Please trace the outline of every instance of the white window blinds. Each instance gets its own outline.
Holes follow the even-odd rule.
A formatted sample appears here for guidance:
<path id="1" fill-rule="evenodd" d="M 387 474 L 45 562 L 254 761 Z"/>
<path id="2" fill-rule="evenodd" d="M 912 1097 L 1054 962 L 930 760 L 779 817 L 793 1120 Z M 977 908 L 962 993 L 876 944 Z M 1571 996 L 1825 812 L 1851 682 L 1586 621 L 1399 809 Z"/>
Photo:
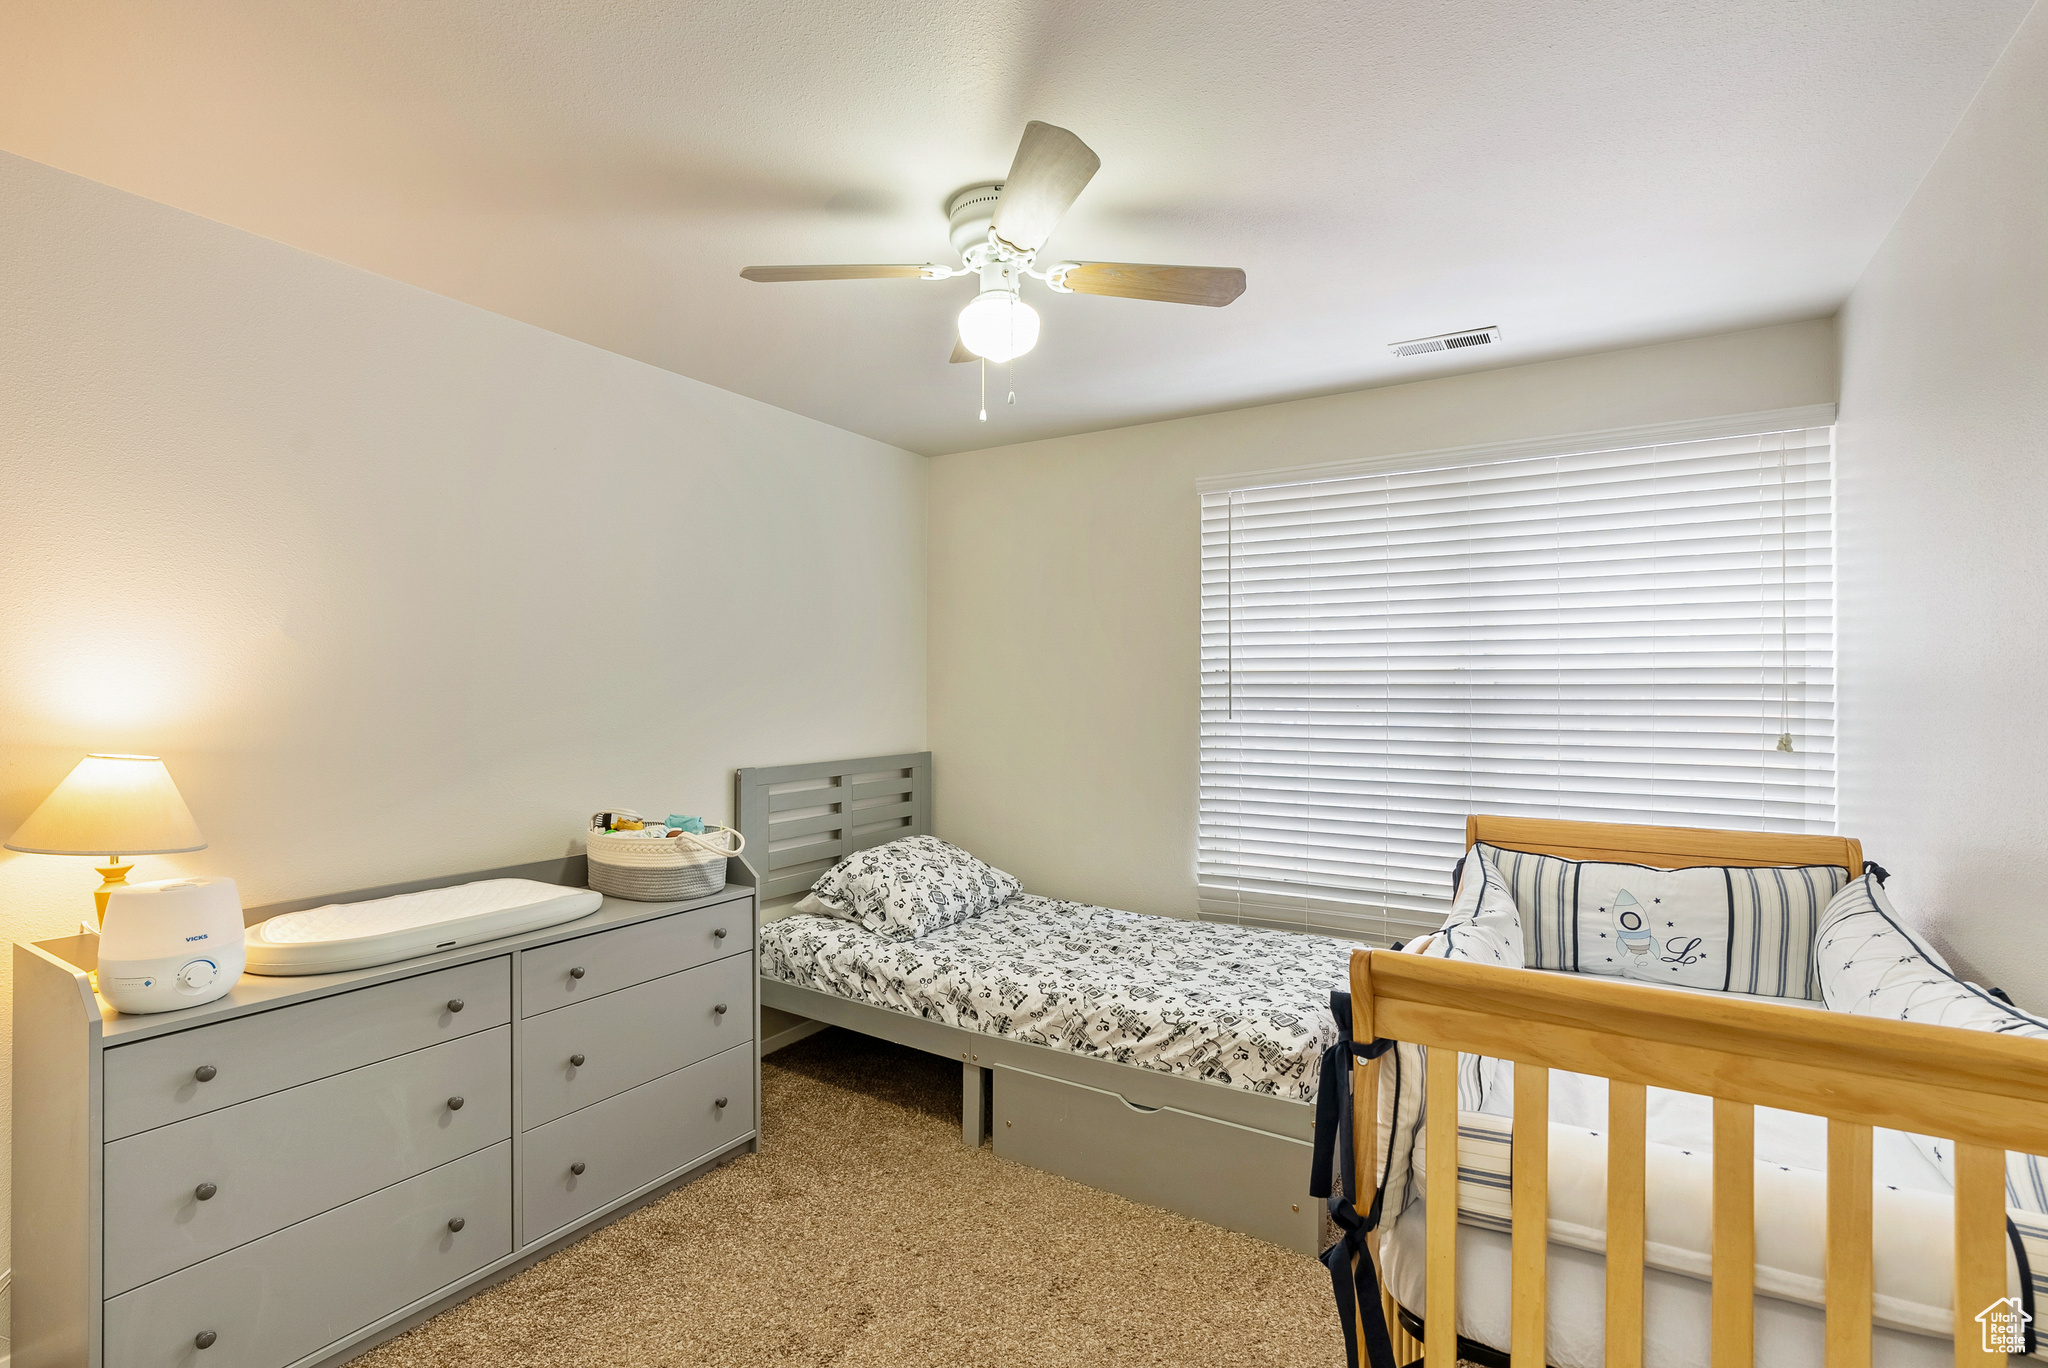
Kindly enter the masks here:
<path id="1" fill-rule="evenodd" d="M 1201 725 L 1198 874 L 1204 916 L 1391 941 L 1440 924 L 1470 813 L 1829 833 L 1834 821 L 1831 428 L 1818 427 L 1219 490 L 1202 494 Z"/>

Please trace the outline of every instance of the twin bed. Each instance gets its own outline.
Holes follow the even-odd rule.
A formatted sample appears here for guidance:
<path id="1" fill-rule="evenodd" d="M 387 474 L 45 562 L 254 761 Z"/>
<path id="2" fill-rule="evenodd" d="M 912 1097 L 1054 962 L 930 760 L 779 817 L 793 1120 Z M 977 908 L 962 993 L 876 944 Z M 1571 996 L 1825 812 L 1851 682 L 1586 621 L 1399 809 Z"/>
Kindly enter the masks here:
<path id="1" fill-rule="evenodd" d="M 1997 1150 L 2048 1150 L 2048 1040 L 1829 1011 L 1810 972 L 1752 936 L 1737 885 L 1745 868 L 1787 877 L 1820 864 L 1861 877 L 1861 849 L 1848 840 L 1475 817 L 1471 837 L 1504 848 L 1660 870 L 1731 869 L 1726 950 L 1781 967 L 1769 996 L 1724 981 L 1706 990 L 1377 951 L 1325 938 L 1140 915 L 1020 894 L 984 914 L 909 940 L 890 940 L 835 917 L 793 915 L 763 925 L 760 967 L 762 1004 L 960 1060 L 964 1140 L 1033 1166 L 1313 1254 L 1330 1243 L 1322 1202 L 1307 1197 L 1322 1057 L 1340 1039 L 1329 991 L 1351 988 L 1350 1037 L 1404 1042 L 1337 1083 L 1359 1092 L 1355 1165 L 1389 1187 L 1383 1227 L 1362 1245 L 1380 1274 L 1397 1361 L 1537 1364 L 1922 1366 L 2004 1360 L 1976 1344 L 1970 1312 L 2011 1292 L 2016 1313 L 2048 1271 L 2048 1215 L 2002 1210 Z M 929 829 L 930 755 L 916 754 L 739 772 L 737 811 L 767 901 L 800 893 L 843 856 Z M 1905 1130 L 1953 1138 L 1952 1173 L 1907 1141 Z M 1574 922 L 1591 953 L 1618 949 Z"/>
<path id="2" fill-rule="evenodd" d="M 963 1079 L 963 1142 L 976 1145 L 988 1138 L 999 1155 L 1313 1255 L 1321 1245 L 1321 1205 L 1307 1197 L 1318 1068 L 1336 1034 L 1328 994 L 1344 982 L 1351 942 L 1157 917 L 1022 895 L 994 910 L 910 941 L 891 941 L 841 919 L 798 914 L 763 924 L 760 996 L 762 1005 L 959 1060 Z M 762 903 L 804 892 L 832 863 L 856 851 L 929 831 L 930 754 L 918 753 L 737 772 L 736 819 L 761 880 Z"/>

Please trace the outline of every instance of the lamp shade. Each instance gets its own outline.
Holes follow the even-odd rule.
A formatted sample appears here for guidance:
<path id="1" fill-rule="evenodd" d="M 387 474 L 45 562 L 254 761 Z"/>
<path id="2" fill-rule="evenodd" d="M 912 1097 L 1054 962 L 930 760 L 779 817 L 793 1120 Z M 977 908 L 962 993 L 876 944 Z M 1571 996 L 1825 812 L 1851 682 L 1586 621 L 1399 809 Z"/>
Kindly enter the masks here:
<path id="1" fill-rule="evenodd" d="M 151 855 L 189 852 L 205 848 L 206 842 L 162 761 L 156 757 L 123 755 L 87 755 L 5 843 L 6 849 L 28 853 L 79 855 Z"/>

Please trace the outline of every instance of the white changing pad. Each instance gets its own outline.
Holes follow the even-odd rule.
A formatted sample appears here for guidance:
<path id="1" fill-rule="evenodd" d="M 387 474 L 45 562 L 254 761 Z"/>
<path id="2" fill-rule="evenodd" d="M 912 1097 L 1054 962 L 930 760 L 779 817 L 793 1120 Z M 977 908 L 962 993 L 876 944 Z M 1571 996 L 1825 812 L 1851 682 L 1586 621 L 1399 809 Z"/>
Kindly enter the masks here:
<path id="1" fill-rule="evenodd" d="M 247 973 L 269 976 L 321 974 L 368 967 L 570 921 L 593 913 L 603 901 L 599 892 L 522 879 L 494 879 L 355 903 L 330 905 L 273 917 L 246 929 Z"/>

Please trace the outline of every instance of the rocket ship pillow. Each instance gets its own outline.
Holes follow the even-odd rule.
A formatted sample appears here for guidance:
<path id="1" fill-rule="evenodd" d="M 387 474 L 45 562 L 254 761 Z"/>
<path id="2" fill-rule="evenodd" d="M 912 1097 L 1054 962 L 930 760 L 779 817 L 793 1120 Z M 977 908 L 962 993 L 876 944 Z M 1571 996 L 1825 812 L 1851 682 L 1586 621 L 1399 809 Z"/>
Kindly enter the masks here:
<path id="1" fill-rule="evenodd" d="M 1620 976 L 1687 987 L 1817 1000 L 1821 997 L 1814 945 L 1821 914 L 1848 880 L 1847 870 L 1838 866 L 1653 868 L 1641 865 L 1576 861 L 1482 845 L 1475 848 L 1502 872 L 1519 911 L 1527 964 L 1533 967 Z"/>
<path id="2" fill-rule="evenodd" d="M 1729 901 L 1725 873 L 1719 868 L 1664 870 L 1631 865 L 1586 863 L 1579 866 L 1576 893 L 1578 970 L 1697 988 L 1723 989 L 1727 978 L 1730 941 Z"/>

